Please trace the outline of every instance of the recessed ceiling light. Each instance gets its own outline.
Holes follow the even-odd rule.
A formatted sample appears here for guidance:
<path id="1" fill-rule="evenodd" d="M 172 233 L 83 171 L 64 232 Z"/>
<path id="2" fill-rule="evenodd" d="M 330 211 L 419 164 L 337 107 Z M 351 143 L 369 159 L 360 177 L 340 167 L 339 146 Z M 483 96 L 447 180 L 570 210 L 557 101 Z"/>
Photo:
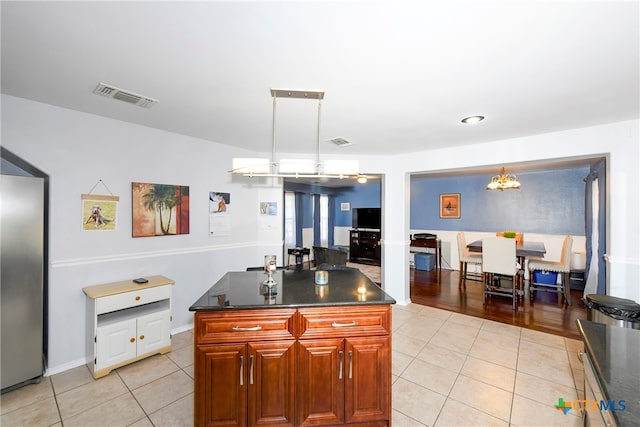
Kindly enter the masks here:
<path id="1" fill-rule="evenodd" d="M 483 120 L 484 120 L 485 117 L 480 115 L 476 115 L 474 116 L 470 116 L 465 118 L 461 120 L 462 123 L 469 124 L 474 124 L 478 123 Z"/>

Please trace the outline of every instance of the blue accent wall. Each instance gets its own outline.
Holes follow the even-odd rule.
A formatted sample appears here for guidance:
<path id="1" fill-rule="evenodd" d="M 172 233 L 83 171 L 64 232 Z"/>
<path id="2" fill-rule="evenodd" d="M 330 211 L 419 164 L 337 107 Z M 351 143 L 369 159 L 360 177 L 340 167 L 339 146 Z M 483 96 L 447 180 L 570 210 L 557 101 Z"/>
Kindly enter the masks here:
<path id="1" fill-rule="evenodd" d="M 490 232 L 509 230 L 535 233 L 585 235 L 585 185 L 583 178 L 589 174 L 589 167 L 574 168 L 523 173 L 517 175 L 521 185 L 521 189 L 501 191 L 497 190 L 487 191 L 485 188 L 491 177 L 487 175 L 473 175 L 449 178 L 422 176 L 411 177 L 410 190 L 410 229 L 459 230 Z M 439 195 L 445 193 L 461 193 L 461 219 L 442 219 L 439 214 Z"/>
<path id="2" fill-rule="evenodd" d="M 381 208 L 381 184 L 379 180 L 368 182 L 364 184 L 354 184 L 354 186 L 349 188 L 344 188 L 335 196 L 335 226 L 342 227 L 352 227 L 352 209 L 357 208 Z M 340 211 L 340 204 L 344 202 L 349 202 L 351 210 L 347 211 Z"/>

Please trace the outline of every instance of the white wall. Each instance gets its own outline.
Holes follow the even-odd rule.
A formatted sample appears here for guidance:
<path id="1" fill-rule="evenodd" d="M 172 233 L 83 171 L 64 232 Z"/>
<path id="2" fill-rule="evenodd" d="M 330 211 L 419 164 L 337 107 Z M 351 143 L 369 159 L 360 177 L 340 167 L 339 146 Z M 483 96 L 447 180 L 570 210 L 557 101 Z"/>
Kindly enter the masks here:
<path id="1" fill-rule="evenodd" d="M 340 227 L 336 226 L 334 229 L 334 246 L 345 246 L 350 247 L 350 233 L 351 227 Z"/>
<path id="2" fill-rule="evenodd" d="M 2 95 L 2 143 L 6 148 L 50 175 L 49 357 L 48 374 L 83 364 L 90 355 L 85 354 L 85 297 L 82 287 L 144 276 L 160 274 L 173 279 L 173 332 L 192 327 L 192 314 L 187 308 L 228 270 L 243 270 L 249 265 L 262 265 L 265 253 L 282 254 L 282 187 L 277 180 L 252 180 L 248 186 L 246 177 L 233 177 L 228 173 L 233 155 L 248 155 L 227 146 L 13 97 Z M 185 185 L 190 187 L 190 235 L 136 238 L 131 237 L 131 182 Z M 81 194 L 88 193 L 101 178 L 112 193 L 119 196 L 117 231 L 108 232 L 81 231 Z M 232 198 L 227 211 L 231 217 L 232 231 L 231 236 L 209 237 L 208 196 L 209 191 L 230 192 Z M 260 201 L 277 201 L 278 217 L 260 217 L 259 206 Z M 108 194 L 99 184 L 93 193 Z"/>
<path id="3" fill-rule="evenodd" d="M 227 270 L 242 270 L 248 265 L 261 265 L 265 253 L 282 253 L 282 188 L 279 181 L 233 177 L 227 172 L 233 156 L 257 155 L 223 145 L 13 97 L 2 95 L 2 143 L 8 149 L 50 175 L 50 189 L 49 374 L 86 363 L 84 314 L 86 301 L 82 287 L 160 273 L 175 280 L 172 329 L 176 331 L 190 327 L 193 318 L 187 308 Z M 382 175 L 383 241 L 382 266 L 384 289 L 402 304 L 409 303 L 409 173 L 512 163 L 576 156 L 608 155 L 609 239 L 609 294 L 640 300 L 639 206 L 640 160 L 638 124 L 636 120 L 607 125 L 474 145 L 395 156 L 359 156 L 362 172 Z M 131 181 L 190 186 L 190 235 L 131 239 Z M 80 195 L 89 191 L 100 178 L 113 193 L 120 196 L 118 230 L 114 232 L 82 232 Z M 209 191 L 231 192 L 232 235 L 223 237 L 208 237 L 208 195 Z M 277 201 L 279 216 L 270 220 L 259 217 L 258 203 L 262 201 Z"/>

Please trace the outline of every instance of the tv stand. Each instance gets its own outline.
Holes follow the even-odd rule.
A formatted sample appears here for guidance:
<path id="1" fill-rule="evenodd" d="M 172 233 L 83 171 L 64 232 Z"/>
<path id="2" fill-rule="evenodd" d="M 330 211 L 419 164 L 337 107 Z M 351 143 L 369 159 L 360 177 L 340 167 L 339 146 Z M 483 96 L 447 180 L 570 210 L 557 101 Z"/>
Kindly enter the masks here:
<path id="1" fill-rule="evenodd" d="M 380 241 L 381 235 L 380 230 L 364 230 L 352 229 L 350 232 L 350 262 L 378 265 L 381 265 L 381 258 Z"/>

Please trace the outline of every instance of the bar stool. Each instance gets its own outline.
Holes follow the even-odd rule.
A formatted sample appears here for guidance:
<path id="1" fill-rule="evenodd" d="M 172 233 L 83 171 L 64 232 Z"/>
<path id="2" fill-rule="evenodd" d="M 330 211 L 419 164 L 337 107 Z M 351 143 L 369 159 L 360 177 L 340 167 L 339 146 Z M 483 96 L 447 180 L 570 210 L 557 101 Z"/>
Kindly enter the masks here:
<path id="1" fill-rule="evenodd" d="M 307 255 L 307 260 L 310 269 L 310 252 L 311 252 L 310 248 L 292 248 L 288 250 L 288 257 L 287 266 L 291 265 L 290 264 L 290 257 L 295 255 L 295 263 L 296 269 L 300 268 L 304 268 L 304 256 Z"/>

